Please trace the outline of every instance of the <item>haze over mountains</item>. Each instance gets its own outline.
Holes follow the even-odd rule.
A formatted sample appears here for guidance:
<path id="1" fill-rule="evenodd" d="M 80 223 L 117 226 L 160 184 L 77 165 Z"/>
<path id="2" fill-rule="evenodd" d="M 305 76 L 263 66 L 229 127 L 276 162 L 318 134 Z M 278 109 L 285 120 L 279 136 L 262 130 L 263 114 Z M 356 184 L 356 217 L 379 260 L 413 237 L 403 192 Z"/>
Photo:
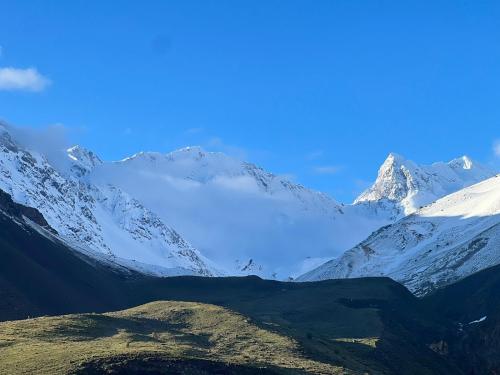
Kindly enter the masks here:
<path id="1" fill-rule="evenodd" d="M 451 266 L 459 245 L 474 246 L 485 239 L 477 236 L 492 225 L 498 212 L 499 188 L 495 183 L 485 182 L 487 187 L 462 189 L 494 176 L 494 172 L 465 156 L 448 162 L 422 166 L 391 153 L 381 167 L 376 182 L 352 204 L 341 204 L 325 194 L 309 189 L 255 166 L 220 153 L 207 152 L 198 147 L 189 147 L 166 154 L 142 152 L 117 162 L 104 162 L 93 152 L 77 146 L 50 158 L 16 138 L 8 125 L 2 125 L 0 140 L 0 188 L 12 196 L 14 201 L 38 209 L 62 240 L 79 251 L 98 259 L 152 275 L 258 275 L 265 278 L 284 280 L 306 274 L 300 280 L 371 275 L 389 275 L 416 290 L 428 281 L 433 285 L 444 284 L 498 262 L 494 256 L 481 257 L 481 262 L 466 253 L 463 265 Z M 372 241 L 388 231 L 397 232 L 390 241 L 373 250 L 378 256 L 365 256 L 366 241 Z M 421 235 L 427 247 L 439 248 L 432 260 L 421 261 Z M 433 262 L 438 257 L 442 264 L 422 274 L 421 262 Z M 477 215 L 482 219 L 470 219 L 462 233 L 462 217 Z M 464 199 L 473 201 L 473 205 L 454 209 Z M 338 263 L 331 272 L 332 258 L 345 265 L 341 272 Z M 446 198 L 432 205 L 435 200 L 458 191 L 454 198 Z M 496 235 L 490 230 L 488 237 L 491 244 Z M 451 237 L 455 242 L 447 244 L 443 236 Z M 414 274 L 422 275 L 423 280 L 416 280 Z M 460 241 L 452 233 L 461 232 Z M 357 248 L 363 255 L 354 256 Z M 355 256 L 356 262 L 345 260 Z M 492 210 L 480 210 L 487 205 Z M 326 261 L 330 262 L 311 272 Z M 413 223 L 418 222 L 418 231 Z"/>

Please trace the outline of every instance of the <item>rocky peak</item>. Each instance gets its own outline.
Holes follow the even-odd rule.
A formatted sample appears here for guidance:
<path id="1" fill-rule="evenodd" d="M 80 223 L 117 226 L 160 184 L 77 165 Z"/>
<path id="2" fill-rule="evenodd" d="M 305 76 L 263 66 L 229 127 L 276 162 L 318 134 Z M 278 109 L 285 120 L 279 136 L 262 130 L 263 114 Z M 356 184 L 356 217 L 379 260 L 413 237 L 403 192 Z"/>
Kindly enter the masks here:
<path id="1" fill-rule="evenodd" d="M 431 165 L 419 165 L 396 154 L 390 153 L 380 168 L 376 180 L 373 185 L 356 199 L 355 204 L 367 202 L 390 202 L 401 211 L 401 214 L 410 214 L 421 207 L 455 191 L 482 181 L 495 175 L 495 173 L 466 156 L 459 157 L 448 162 L 438 162 Z"/>
<path id="2" fill-rule="evenodd" d="M 374 184 L 357 198 L 355 203 L 366 201 L 377 201 L 383 199 L 396 201 L 400 201 L 408 196 L 409 192 L 415 184 L 414 179 L 414 175 L 418 167 L 412 162 L 395 153 L 390 153 L 378 171 L 378 175 Z"/>
<path id="3" fill-rule="evenodd" d="M 82 176 L 93 170 L 98 165 L 102 164 L 102 160 L 93 152 L 81 146 L 77 145 L 67 149 L 67 154 L 72 163 L 72 168 L 78 175 Z"/>

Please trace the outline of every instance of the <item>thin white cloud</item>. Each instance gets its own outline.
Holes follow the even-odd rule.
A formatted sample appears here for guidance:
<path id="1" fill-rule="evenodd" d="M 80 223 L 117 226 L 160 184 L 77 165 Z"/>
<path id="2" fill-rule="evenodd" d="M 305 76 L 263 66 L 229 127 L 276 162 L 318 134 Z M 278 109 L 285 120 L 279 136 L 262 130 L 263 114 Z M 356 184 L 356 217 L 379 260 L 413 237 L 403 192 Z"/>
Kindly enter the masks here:
<path id="1" fill-rule="evenodd" d="M 42 75 L 34 68 L 22 69 L 10 67 L 0 68 L 0 90 L 9 91 L 15 91 L 13 90 L 24 91 L 38 92 L 42 91 L 51 84 L 50 80 Z"/>
<path id="2" fill-rule="evenodd" d="M 334 174 L 338 173 L 341 169 L 341 167 L 340 166 L 332 165 L 326 165 L 324 166 L 319 166 L 313 167 L 313 172 L 317 174 Z"/>
<path id="3" fill-rule="evenodd" d="M 494 142 L 493 147 L 493 151 L 495 155 L 495 156 L 500 158 L 500 139 L 498 139 Z"/>

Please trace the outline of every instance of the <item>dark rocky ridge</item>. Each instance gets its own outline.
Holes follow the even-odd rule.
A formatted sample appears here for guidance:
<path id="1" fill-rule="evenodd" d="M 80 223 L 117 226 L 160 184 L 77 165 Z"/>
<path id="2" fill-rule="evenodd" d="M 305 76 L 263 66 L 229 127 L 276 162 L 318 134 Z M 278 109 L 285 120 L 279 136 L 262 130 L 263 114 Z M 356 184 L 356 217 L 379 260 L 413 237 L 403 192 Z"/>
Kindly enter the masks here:
<path id="1" fill-rule="evenodd" d="M 24 218 L 28 219 L 54 234 L 57 234 L 57 231 L 50 226 L 47 222 L 44 217 L 37 209 L 19 204 L 14 202 L 9 194 L 0 189 L 0 210 L 11 217 L 23 220 Z"/>

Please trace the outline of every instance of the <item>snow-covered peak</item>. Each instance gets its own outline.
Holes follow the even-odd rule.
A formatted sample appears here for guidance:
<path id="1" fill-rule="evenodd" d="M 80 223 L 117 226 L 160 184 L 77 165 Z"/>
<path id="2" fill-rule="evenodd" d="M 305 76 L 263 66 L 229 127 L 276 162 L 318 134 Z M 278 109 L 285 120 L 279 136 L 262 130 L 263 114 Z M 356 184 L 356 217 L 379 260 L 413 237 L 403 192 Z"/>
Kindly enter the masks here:
<path id="1" fill-rule="evenodd" d="M 390 153 L 380 168 L 375 183 L 366 191 L 359 196 L 355 202 L 355 203 L 365 201 L 377 201 L 382 199 L 386 199 L 396 201 L 400 201 L 407 197 L 409 192 L 412 188 L 413 184 L 413 176 L 418 168 L 414 163 L 405 159 L 401 156 L 394 153 Z"/>
<path id="2" fill-rule="evenodd" d="M 403 164 L 409 161 L 401 155 L 397 153 L 393 152 L 390 152 L 385 160 L 383 164 L 383 166 L 390 167 L 391 165 L 398 164 Z"/>
<path id="3" fill-rule="evenodd" d="M 408 216 L 390 225 L 373 232 L 369 237 L 348 251 L 341 257 L 328 262 L 301 277 L 301 281 L 309 281 L 336 278 L 376 276 L 388 276 L 404 284 L 416 293 L 423 294 L 460 279 L 480 270 L 500 263 L 500 254 L 498 250 L 500 245 L 500 176 L 495 176 L 446 196 Z"/>
<path id="4" fill-rule="evenodd" d="M 96 167 L 102 164 L 102 160 L 93 152 L 81 146 L 77 145 L 66 150 L 67 155 L 70 161 L 70 169 L 76 176 L 81 177 L 89 173 Z"/>
<path id="5" fill-rule="evenodd" d="M 163 181 L 168 180 L 169 184 L 184 188 L 190 187 L 194 188 L 204 185 L 223 187 L 230 190 L 237 190 L 241 193 L 265 193 L 277 198 L 292 195 L 296 198 L 313 202 L 319 206 L 323 205 L 334 206 L 338 205 L 333 199 L 321 193 L 307 189 L 300 185 L 292 182 L 287 177 L 273 174 L 268 172 L 254 164 L 243 161 L 220 152 L 209 152 L 198 146 L 190 146 L 164 154 L 156 152 L 141 152 L 117 162 L 112 163 L 106 166 L 104 174 L 111 173 L 115 176 L 118 171 L 122 174 L 137 173 L 144 175 L 160 177 Z"/>
<path id="6" fill-rule="evenodd" d="M 98 165 L 102 164 L 102 160 L 93 152 L 81 146 L 77 145 L 67 149 L 67 154 L 70 159 L 89 170 L 92 169 Z"/>
<path id="7" fill-rule="evenodd" d="M 355 204 L 367 202 L 391 202 L 402 210 L 401 215 L 408 215 L 421 207 L 434 201 L 441 197 L 471 185 L 495 175 L 492 171 L 466 156 L 454 159 L 449 162 L 438 162 L 431 165 L 419 165 L 399 155 L 391 153 L 380 167 L 376 181 L 373 185 L 356 199 Z"/>
<path id="8" fill-rule="evenodd" d="M 209 152 L 205 151 L 201 146 L 189 146 L 173 151 L 168 154 L 170 158 L 175 159 L 194 159 L 199 160 L 207 156 L 207 154 L 211 156 L 217 155 L 221 156 L 223 153 Z"/>
<path id="9" fill-rule="evenodd" d="M 156 161 L 163 158 L 174 160 L 185 159 L 191 159 L 199 160 L 204 157 L 208 154 L 218 154 L 213 152 L 207 152 L 200 146 L 189 146 L 174 151 L 169 153 L 163 153 L 151 151 L 141 151 L 129 157 L 127 157 L 120 161 L 121 162 L 152 161 Z"/>
<path id="10" fill-rule="evenodd" d="M 143 170 L 165 173 L 172 177 L 181 178 L 185 178 L 202 183 L 208 182 L 218 176 L 234 176 L 242 173 L 242 167 L 243 163 L 239 160 L 218 152 L 208 152 L 198 146 L 187 147 L 167 153 L 151 152 L 140 152 L 115 163 L 113 163 L 123 168 L 142 169 Z"/>

